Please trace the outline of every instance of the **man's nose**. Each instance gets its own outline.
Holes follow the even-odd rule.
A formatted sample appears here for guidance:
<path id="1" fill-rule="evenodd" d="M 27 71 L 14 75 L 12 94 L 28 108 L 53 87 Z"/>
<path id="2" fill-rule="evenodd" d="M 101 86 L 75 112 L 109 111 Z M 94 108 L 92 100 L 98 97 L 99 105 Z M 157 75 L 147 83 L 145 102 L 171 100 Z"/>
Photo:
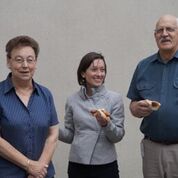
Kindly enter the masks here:
<path id="1" fill-rule="evenodd" d="M 168 34 L 166 27 L 165 29 L 164 27 L 162 35 L 165 36 L 169 35 Z"/>

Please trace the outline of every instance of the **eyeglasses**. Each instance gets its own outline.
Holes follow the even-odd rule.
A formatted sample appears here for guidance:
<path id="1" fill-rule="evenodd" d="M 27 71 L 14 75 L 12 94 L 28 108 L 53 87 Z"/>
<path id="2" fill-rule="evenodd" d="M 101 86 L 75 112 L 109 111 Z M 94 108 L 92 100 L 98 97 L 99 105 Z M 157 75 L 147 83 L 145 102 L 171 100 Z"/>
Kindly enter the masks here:
<path id="1" fill-rule="evenodd" d="M 27 58 L 25 59 L 21 57 L 14 57 L 16 58 L 12 58 L 14 62 L 17 62 L 15 63 L 21 64 L 25 62 L 25 61 L 29 64 L 34 64 L 36 61 L 36 59 L 32 57 Z"/>
<path id="2" fill-rule="evenodd" d="M 164 27 L 166 28 L 161 28 L 155 29 L 155 33 L 158 34 L 163 34 L 164 30 L 168 33 L 171 33 L 176 31 L 177 27 L 172 28 L 174 27 Z"/>

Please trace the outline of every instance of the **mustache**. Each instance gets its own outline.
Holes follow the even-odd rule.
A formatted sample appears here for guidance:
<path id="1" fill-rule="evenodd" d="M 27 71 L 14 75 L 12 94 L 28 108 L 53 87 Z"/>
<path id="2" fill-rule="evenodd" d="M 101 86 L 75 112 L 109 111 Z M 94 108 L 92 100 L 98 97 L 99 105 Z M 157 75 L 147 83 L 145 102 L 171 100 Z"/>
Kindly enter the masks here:
<path id="1" fill-rule="evenodd" d="M 159 41 L 162 43 L 163 42 L 171 42 L 171 40 L 167 38 L 163 37 L 162 38 L 161 37 Z"/>

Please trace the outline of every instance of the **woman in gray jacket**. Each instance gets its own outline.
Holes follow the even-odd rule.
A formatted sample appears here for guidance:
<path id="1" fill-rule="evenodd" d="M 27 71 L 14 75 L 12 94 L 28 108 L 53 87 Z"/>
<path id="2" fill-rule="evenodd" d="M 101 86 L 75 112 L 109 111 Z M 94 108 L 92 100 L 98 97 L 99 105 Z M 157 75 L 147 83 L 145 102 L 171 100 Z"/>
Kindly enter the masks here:
<path id="1" fill-rule="evenodd" d="M 71 144 L 69 159 L 68 174 L 70 178 L 119 178 L 119 174 L 117 160 L 117 156 L 115 147 L 115 143 L 119 142 L 123 138 L 124 134 L 124 107 L 121 95 L 115 92 L 106 89 L 104 85 L 106 74 L 106 65 L 104 57 L 100 54 L 94 52 L 90 52 L 84 56 L 80 62 L 77 73 L 78 77 L 78 82 L 81 87 L 79 91 L 70 96 L 67 100 L 65 110 L 65 121 L 64 128 L 60 127 L 59 132 L 59 140 Z M 95 115 L 91 114 L 98 109 L 103 109 L 109 113 L 109 116 L 107 120 L 100 114 Z"/>

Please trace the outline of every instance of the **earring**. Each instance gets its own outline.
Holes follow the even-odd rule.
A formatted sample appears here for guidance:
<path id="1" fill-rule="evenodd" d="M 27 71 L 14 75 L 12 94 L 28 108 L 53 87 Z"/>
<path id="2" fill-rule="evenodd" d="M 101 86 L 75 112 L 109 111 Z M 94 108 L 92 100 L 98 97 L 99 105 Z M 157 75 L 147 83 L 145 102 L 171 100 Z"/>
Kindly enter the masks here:
<path id="1" fill-rule="evenodd" d="M 84 85 L 86 81 L 84 77 L 82 78 L 82 82 Z"/>

